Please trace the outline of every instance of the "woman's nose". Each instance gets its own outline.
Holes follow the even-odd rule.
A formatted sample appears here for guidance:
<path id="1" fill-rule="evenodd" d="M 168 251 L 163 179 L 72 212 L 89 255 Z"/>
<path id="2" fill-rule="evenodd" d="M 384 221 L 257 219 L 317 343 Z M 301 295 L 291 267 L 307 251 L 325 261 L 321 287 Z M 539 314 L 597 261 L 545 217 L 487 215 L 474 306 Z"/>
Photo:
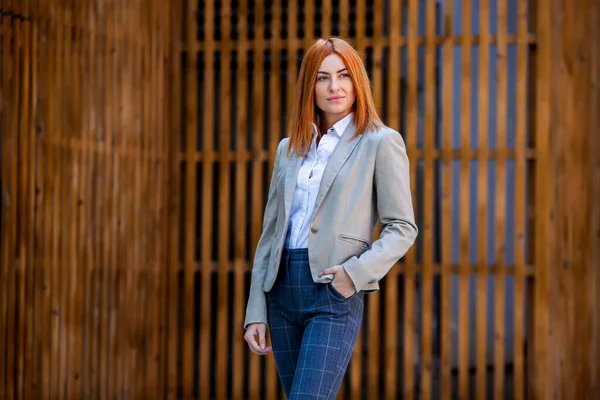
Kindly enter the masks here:
<path id="1" fill-rule="evenodd" d="M 330 86 L 330 90 L 332 91 L 336 91 L 339 87 L 339 83 L 338 83 L 336 78 L 333 78 L 329 81 L 331 82 Z"/>

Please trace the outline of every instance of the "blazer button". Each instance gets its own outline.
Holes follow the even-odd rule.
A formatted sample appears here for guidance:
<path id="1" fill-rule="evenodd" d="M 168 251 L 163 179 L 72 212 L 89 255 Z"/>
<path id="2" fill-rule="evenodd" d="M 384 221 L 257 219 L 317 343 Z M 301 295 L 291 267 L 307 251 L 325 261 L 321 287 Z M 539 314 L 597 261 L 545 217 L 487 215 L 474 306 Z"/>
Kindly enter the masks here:
<path id="1" fill-rule="evenodd" d="M 318 228 L 316 226 L 312 226 L 311 228 L 311 232 L 314 234 L 318 232 Z"/>

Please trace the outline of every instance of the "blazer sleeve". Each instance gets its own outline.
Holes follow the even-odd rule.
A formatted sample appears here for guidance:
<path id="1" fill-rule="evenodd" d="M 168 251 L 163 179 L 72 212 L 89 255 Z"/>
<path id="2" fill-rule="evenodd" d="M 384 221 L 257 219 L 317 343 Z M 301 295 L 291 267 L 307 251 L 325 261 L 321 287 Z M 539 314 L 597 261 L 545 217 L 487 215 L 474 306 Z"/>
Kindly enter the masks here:
<path id="1" fill-rule="evenodd" d="M 389 130 L 382 135 L 376 153 L 374 176 L 374 186 L 377 210 L 382 229 L 380 236 L 372 245 L 370 249 L 362 253 L 359 257 L 355 256 L 342 264 L 352 280 L 358 291 L 368 283 L 374 283 L 382 279 L 398 260 L 402 258 L 413 244 L 417 236 L 418 232 L 414 217 L 410 184 L 409 163 L 404 142 L 401 135 L 397 131 Z"/>
<path id="2" fill-rule="evenodd" d="M 271 241 L 275 233 L 277 214 L 277 206 L 276 189 L 277 177 L 279 173 L 281 154 L 285 147 L 283 139 L 279 144 L 275 159 L 263 221 L 262 232 L 255 253 L 251 277 L 251 282 L 244 326 L 244 330 L 250 323 L 267 323 L 266 299 L 263 289 L 263 285 L 270 257 Z"/>

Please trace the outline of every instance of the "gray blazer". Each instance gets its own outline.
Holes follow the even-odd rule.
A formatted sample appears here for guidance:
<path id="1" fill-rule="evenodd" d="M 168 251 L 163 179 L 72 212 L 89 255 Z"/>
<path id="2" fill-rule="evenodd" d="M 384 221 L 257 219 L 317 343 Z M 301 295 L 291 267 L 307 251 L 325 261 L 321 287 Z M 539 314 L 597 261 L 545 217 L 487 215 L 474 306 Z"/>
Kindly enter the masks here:
<path id="1" fill-rule="evenodd" d="M 405 255 L 414 242 L 418 232 L 414 219 L 409 176 L 409 164 L 403 139 L 399 133 L 389 128 L 385 127 L 376 132 L 368 132 L 353 139 L 356 127 L 352 122 L 344 132 L 325 169 L 317 196 L 311 224 L 308 251 L 311 271 L 314 282 L 329 283 L 333 275 L 318 276 L 320 272 L 331 266 L 343 265 L 358 290 L 371 291 L 379 289 L 378 283 L 398 260 Z M 251 323 L 267 323 L 267 312 L 265 294 L 273 287 L 278 271 L 288 225 L 298 172 L 303 159 L 293 152 L 287 157 L 286 152 L 289 138 L 285 138 L 279 143 L 263 221 L 263 230 L 256 249 L 244 327 Z M 371 244 L 372 233 L 377 220 L 381 222 L 382 231 L 378 239 Z"/>

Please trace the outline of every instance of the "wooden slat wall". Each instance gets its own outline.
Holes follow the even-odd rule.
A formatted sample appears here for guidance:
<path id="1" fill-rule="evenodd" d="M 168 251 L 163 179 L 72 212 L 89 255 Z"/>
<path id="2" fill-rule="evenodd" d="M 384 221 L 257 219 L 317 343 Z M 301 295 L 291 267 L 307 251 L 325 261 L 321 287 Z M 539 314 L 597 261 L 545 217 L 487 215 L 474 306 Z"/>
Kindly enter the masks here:
<path id="1" fill-rule="evenodd" d="M 164 337 L 165 286 L 161 284 L 167 263 L 168 236 L 163 233 L 169 226 L 165 205 L 170 188 L 168 178 L 167 114 L 163 112 L 168 100 L 165 63 L 171 56 L 170 7 L 161 1 L 125 3 L 118 1 L 80 1 L 53 2 L 4 0 L 0 3 L 2 31 L 2 241 L 0 350 L 0 398 L 70 398 L 143 397 L 162 391 L 166 372 Z"/>
<path id="2" fill-rule="evenodd" d="M 411 173 L 414 202 L 422 218 L 420 252 L 416 248 L 387 277 L 381 295 L 368 296 L 365 323 L 339 398 L 358 398 L 368 391 L 370 398 L 446 398 L 495 395 L 523 398 L 522 376 L 516 379 L 517 394 L 504 375 L 506 340 L 518 339 L 514 354 L 515 368 L 523 375 L 524 345 L 524 277 L 532 275 L 525 260 L 522 241 L 518 242 L 516 268 L 504 261 L 507 201 L 525 202 L 523 169 L 517 173 L 517 199 L 507 199 L 507 166 L 509 159 L 521 165 L 535 157 L 535 150 L 525 148 L 524 113 L 518 114 L 518 149 L 507 145 L 507 46 L 519 44 L 518 100 L 524 104 L 527 100 L 529 82 L 522 72 L 527 68 L 527 49 L 535 41 L 525 26 L 527 1 L 520 1 L 519 32 L 508 32 L 507 2 L 495 2 L 497 10 L 490 9 L 492 2 L 480 3 L 480 12 L 473 13 L 474 2 L 462 1 L 459 9 L 452 2 L 445 2 L 438 15 L 436 2 L 408 1 L 405 8 L 395 2 L 357 0 L 338 4 L 278 2 L 251 5 L 247 1 L 207 3 L 200 10 L 195 2 L 186 4 L 186 37 L 182 47 L 189 65 L 184 69 L 186 88 L 186 145 L 179 158 L 188 183 L 185 185 L 184 258 L 186 310 L 193 298 L 202 297 L 202 309 L 184 314 L 183 329 L 188 329 L 200 313 L 199 350 L 183 350 L 184 368 L 192 368 L 192 354 L 199 352 L 197 397 L 235 395 L 249 398 L 281 398 L 272 359 L 249 354 L 239 338 L 252 255 L 259 236 L 268 178 L 273 168 L 274 149 L 284 135 L 285 117 L 293 96 L 299 51 L 305 51 L 315 40 L 317 31 L 324 35 L 336 30 L 368 58 L 375 102 L 384 114 L 386 124 L 403 131 L 413 167 Z M 505 279 L 517 272 L 516 335 L 505 331 Z M 489 143 L 490 101 L 484 94 L 472 97 L 472 87 L 485 94 L 494 79 L 500 97 L 496 101 L 496 140 L 494 147 Z M 216 344 L 217 359 L 207 358 L 208 332 L 216 332 L 219 338 L 228 331 L 232 345 Z M 457 296 L 459 302 L 458 347 L 452 348 L 452 303 Z M 460 214 L 458 260 L 452 260 L 453 215 Z M 497 300 L 495 318 L 488 311 L 488 279 L 493 273 Z M 470 292 L 476 290 L 479 299 L 474 337 L 471 337 Z M 235 204 L 235 251 L 231 252 L 228 210 Z M 489 185 L 495 186 L 496 211 L 488 221 Z M 469 214 L 476 206 L 479 237 L 474 243 Z M 440 311 L 434 312 L 434 280 L 440 278 Z M 434 165 L 441 160 L 441 194 L 436 192 Z M 524 205 L 518 205 L 516 226 L 524 234 Z M 472 204 L 470 175 L 477 168 L 476 202 Z M 193 69 L 193 53 L 203 53 L 202 71 Z M 434 197 L 441 195 L 441 220 L 435 219 Z M 201 288 L 191 292 L 193 274 L 202 274 Z M 201 14 L 201 39 L 197 39 L 193 15 Z M 200 201 L 202 205 L 202 225 L 198 226 L 194 207 Z M 227 53 L 237 61 L 236 73 L 224 62 Z M 488 232 L 495 231 L 495 248 L 487 249 Z M 236 104 L 236 125 L 228 117 L 230 104 Z M 476 340 L 476 363 L 471 363 L 470 342 Z M 487 165 L 495 164 L 496 179 L 490 183 Z M 460 116 L 444 105 L 460 101 Z M 279 63 L 286 57 L 285 79 L 279 77 Z M 492 323 L 496 339 L 488 344 L 487 331 Z M 184 371 L 183 393 L 193 389 Z M 497 67 L 497 76 L 491 76 L 489 70 L 493 58 Z M 478 62 L 480 72 L 476 81 L 473 76 L 473 63 Z M 201 73 L 203 94 L 194 94 Z M 216 51 L 221 60 L 218 72 L 213 67 Z M 193 259 L 196 244 L 200 240 L 200 259 Z M 203 173 L 198 181 L 194 175 L 200 161 Z M 498 16 L 494 33 L 490 24 L 491 15 Z M 487 348 L 493 345 L 495 359 L 488 359 Z M 458 67 L 462 78 L 456 84 L 453 74 Z M 477 126 L 472 124 L 472 113 L 480 113 Z M 452 286 L 453 276 L 460 276 L 460 287 Z M 471 277 L 477 273 L 477 287 L 471 288 Z M 470 250 L 476 248 L 477 260 L 473 265 Z M 226 270 L 234 275 L 231 284 L 225 279 Z M 235 177 L 230 173 L 230 161 L 235 160 Z M 441 249 L 441 262 L 435 258 L 436 246 Z M 195 137 L 204 137 L 203 146 L 197 146 Z M 191 346 L 191 331 L 182 332 Z M 248 357 L 246 370 L 237 362 Z M 441 229 L 440 243 L 435 242 L 436 230 Z M 216 287 L 206 273 L 216 274 Z M 454 161 L 459 161 L 460 171 L 453 172 Z M 461 185 L 451 183 L 459 172 Z M 214 302 L 217 318 L 209 317 Z M 233 301 L 233 316 L 225 307 Z M 231 360 L 232 375 L 223 360 Z M 227 135 L 235 135 L 236 149 Z M 423 182 L 423 191 L 417 193 L 418 182 Z M 497 264 L 488 264 L 491 253 Z M 443 104 L 439 117 L 436 104 Z M 440 342 L 440 350 L 435 350 L 434 342 Z M 219 204 L 212 203 L 218 192 Z"/>
<path id="3" fill-rule="evenodd" d="M 411 182 L 420 230 L 418 245 L 384 279 L 381 292 L 367 296 L 365 320 L 339 399 L 548 398 L 555 388 L 563 398 L 584 398 L 593 380 L 594 369 L 572 390 L 557 378 L 552 363 L 565 359 L 573 372 L 576 362 L 564 346 L 576 331 L 599 349 L 585 326 L 567 327 L 556 336 L 563 345 L 550 348 L 549 323 L 567 325 L 549 310 L 549 292 L 570 295 L 592 317 L 591 289 L 576 297 L 575 288 L 595 279 L 567 238 L 552 236 L 550 227 L 567 228 L 568 207 L 575 197 L 550 196 L 557 178 L 548 178 L 553 168 L 565 176 L 579 176 L 593 194 L 592 149 L 581 163 L 557 163 L 555 152 L 563 148 L 550 138 L 550 118 L 560 121 L 560 139 L 584 146 L 565 132 L 578 126 L 574 108 L 553 115 L 559 97 L 548 82 L 559 79 L 567 94 L 574 86 L 592 104 L 598 104 L 597 77 L 585 62 L 598 66 L 597 50 L 576 61 L 568 40 L 584 43 L 583 29 L 567 37 L 573 18 L 566 14 L 561 53 L 553 52 L 552 25 L 559 19 L 538 1 L 475 0 L 433 1 L 344 0 L 325 2 L 223 0 L 219 2 L 149 0 L 145 2 L 0 0 L 0 130 L 2 197 L 0 289 L 0 398 L 284 398 L 272 359 L 250 354 L 242 337 L 251 262 L 260 233 L 263 210 L 277 144 L 283 136 L 301 56 L 318 35 L 338 34 L 349 39 L 366 58 L 377 105 L 386 124 L 403 133 L 411 162 Z M 557 53 L 576 64 L 582 81 L 551 67 Z M 554 266 L 550 242 L 563 247 L 574 272 Z M 586 8 L 595 12 L 585 26 L 594 26 L 599 10 L 589 0 Z M 552 268 L 567 279 L 563 288 L 549 275 Z M 580 128 L 591 128 L 598 117 L 592 110 Z M 590 244 L 584 249 L 590 263 L 598 258 Z M 557 207 L 559 223 L 546 219 Z M 512 330 L 506 325 L 507 315 L 513 315 Z"/>

